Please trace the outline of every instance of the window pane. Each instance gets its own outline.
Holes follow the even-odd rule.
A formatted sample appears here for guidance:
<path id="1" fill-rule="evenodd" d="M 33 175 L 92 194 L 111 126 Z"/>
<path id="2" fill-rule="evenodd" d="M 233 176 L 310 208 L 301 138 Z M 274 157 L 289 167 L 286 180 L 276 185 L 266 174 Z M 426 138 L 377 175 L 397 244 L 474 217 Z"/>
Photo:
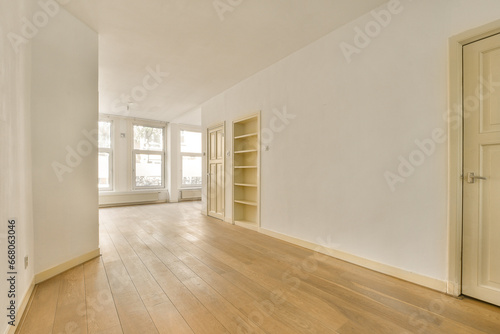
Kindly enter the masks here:
<path id="1" fill-rule="evenodd" d="M 137 187 L 158 187 L 162 186 L 162 154 L 136 154 L 136 162 L 135 166 L 136 178 L 135 182 Z"/>
<path id="2" fill-rule="evenodd" d="M 101 188 L 109 188 L 111 187 L 110 180 L 110 154 L 108 153 L 103 152 L 99 152 L 98 159 L 98 187 Z"/>
<path id="3" fill-rule="evenodd" d="M 202 153 L 202 135 L 200 132 L 184 131 L 185 130 L 181 131 L 181 152 L 184 153 Z"/>
<path id="4" fill-rule="evenodd" d="M 98 125 L 99 127 L 99 131 L 98 138 L 99 148 L 111 148 L 111 122 L 103 121 L 99 121 Z"/>
<path id="5" fill-rule="evenodd" d="M 150 127 L 144 126 L 134 125 L 134 149 L 142 150 L 159 151 L 163 151 L 163 129 L 161 128 Z"/>
<path id="6" fill-rule="evenodd" d="M 182 184 L 184 185 L 201 186 L 202 182 L 202 158 L 198 157 L 182 156 Z"/>

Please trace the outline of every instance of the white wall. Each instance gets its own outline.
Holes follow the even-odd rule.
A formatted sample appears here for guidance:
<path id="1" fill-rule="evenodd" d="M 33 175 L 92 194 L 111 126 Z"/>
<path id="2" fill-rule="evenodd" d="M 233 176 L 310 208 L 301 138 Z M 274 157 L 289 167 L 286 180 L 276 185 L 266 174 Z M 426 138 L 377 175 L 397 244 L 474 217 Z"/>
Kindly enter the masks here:
<path id="1" fill-rule="evenodd" d="M 129 124 L 125 118 L 109 118 L 112 122 L 112 132 L 113 136 L 112 140 L 114 165 L 113 172 L 113 192 L 129 192 L 132 186 L 131 162 L 132 156 L 130 150 L 131 143 L 128 141 L 132 140 L 129 128 Z M 122 134 L 126 135 L 123 138 Z"/>
<path id="2" fill-rule="evenodd" d="M 201 126 L 202 119 L 201 114 L 201 108 L 197 108 L 190 111 L 186 112 L 171 120 L 170 123 L 197 126 Z"/>
<path id="3" fill-rule="evenodd" d="M 35 242 L 35 272 L 39 273 L 95 250 L 99 248 L 98 224 L 97 149 L 85 132 L 96 134 L 98 117 L 98 43 L 97 34 L 61 8 L 59 13 L 51 18 L 49 22 L 32 41 L 33 54 L 32 71 L 32 151 Z M 59 172 L 55 172 L 54 165 L 58 168 Z"/>
<path id="4" fill-rule="evenodd" d="M 13 1 L 0 0 L 0 153 L 0 253 L 3 259 L 2 272 L 4 277 L 0 282 L 0 305 L 7 307 L 10 300 L 7 296 L 7 283 L 5 278 L 7 266 L 7 224 L 9 219 L 16 218 L 16 270 L 18 274 L 16 282 L 16 302 L 18 307 L 28 291 L 34 275 L 34 267 L 33 218 L 31 188 L 31 164 L 30 119 L 29 115 L 30 99 L 30 51 L 29 46 L 21 48 L 16 52 L 7 38 L 7 34 L 11 32 L 18 32 L 22 26 L 20 18 L 29 16 L 29 5 L 25 0 Z M 2 307 L 4 311 L 3 319 L 0 325 L 0 334 L 7 329 L 6 309 Z M 23 263 L 24 256 L 28 256 L 31 264 L 25 269 Z M 21 319 L 17 318 L 16 324 Z"/>
<path id="5" fill-rule="evenodd" d="M 343 41 L 353 46 L 357 28 L 363 29 L 376 19 L 369 13 L 242 82 L 202 105 L 202 120 L 203 128 L 220 121 L 227 120 L 226 138 L 231 138 L 231 121 L 240 115 L 262 109 L 262 128 L 267 128 L 265 138 L 270 150 L 262 152 L 261 228 L 277 232 L 442 281 L 447 281 L 447 158 L 446 143 L 436 144 L 436 148 L 404 183 L 397 183 L 392 191 L 383 175 L 388 171 L 397 174 L 400 156 L 407 159 L 417 148 L 415 141 L 431 138 L 432 130 L 441 129 L 446 133 L 447 127 L 443 117 L 447 107 L 447 45 L 451 36 L 499 18 L 500 2 L 493 0 L 462 1 L 452 0 L 402 0 L 389 24 L 374 36 L 369 44 L 353 54 L 349 64 L 340 47 Z M 231 187 L 227 176 L 226 197 L 226 216 L 231 217 Z M 277 114 L 285 109 L 293 118 L 284 127 Z M 229 159 L 226 172 L 230 175 L 231 168 Z M 232 149 L 229 139 L 226 148 Z M 384 4 L 377 11 L 388 8 Z"/>
<path id="6" fill-rule="evenodd" d="M 167 167 L 167 186 L 169 194 L 169 202 L 178 202 L 179 200 L 178 189 L 179 191 L 179 172 L 177 166 L 179 160 L 180 148 L 180 133 L 179 124 L 175 123 L 169 123 L 167 129 Z"/>

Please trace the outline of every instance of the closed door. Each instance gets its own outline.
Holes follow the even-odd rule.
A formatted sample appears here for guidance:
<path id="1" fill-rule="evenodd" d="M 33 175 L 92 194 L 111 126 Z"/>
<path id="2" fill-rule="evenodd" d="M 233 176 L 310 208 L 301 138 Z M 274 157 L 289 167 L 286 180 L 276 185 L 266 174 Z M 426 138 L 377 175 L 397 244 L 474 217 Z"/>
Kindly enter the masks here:
<path id="1" fill-rule="evenodd" d="M 496 35 L 467 45 L 463 48 L 464 64 L 464 160 L 463 209 L 463 294 L 495 304 L 500 306 L 500 35 Z"/>
<path id="2" fill-rule="evenodd" d="M 208 129 L 208 136 L 207 140 L 208 144 L 208 174 L 207 185 L 208 199 L 207 203 L 208 207 L 208 215 L 220 219 L 224 219 L 224 205 L 225 201 L 224 190 L 224 137 L 224 125 Z"/>

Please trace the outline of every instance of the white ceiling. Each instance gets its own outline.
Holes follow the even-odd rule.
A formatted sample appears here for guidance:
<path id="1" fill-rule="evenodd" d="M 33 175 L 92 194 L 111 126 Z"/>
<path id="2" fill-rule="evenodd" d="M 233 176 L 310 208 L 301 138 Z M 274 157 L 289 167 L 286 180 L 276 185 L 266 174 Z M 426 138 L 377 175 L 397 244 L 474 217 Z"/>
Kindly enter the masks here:
<path id="1" fill-rule="evenodd" d="M 64 7 L 99 33 L 99 68 L 100 112 L 168 121 L 185 112 L 191 110 L 212 97 L 325 35 L 342 25 L 366 13 L 387 0 L 159 0 L 73 0 Z M 144 87 L 143 81 L 148 75 L 148 68 L 170 74 L 160 78 L 161 83 L 155 88 L 155 80 L 148 78 Z M 221 3 L 231 7 L 220 16 L 214 6 Z M 127 96 L 132 94 L 126 102 L 132 102 L 126 111 L 126 104 L 119 100 L 121 96 Z"/>

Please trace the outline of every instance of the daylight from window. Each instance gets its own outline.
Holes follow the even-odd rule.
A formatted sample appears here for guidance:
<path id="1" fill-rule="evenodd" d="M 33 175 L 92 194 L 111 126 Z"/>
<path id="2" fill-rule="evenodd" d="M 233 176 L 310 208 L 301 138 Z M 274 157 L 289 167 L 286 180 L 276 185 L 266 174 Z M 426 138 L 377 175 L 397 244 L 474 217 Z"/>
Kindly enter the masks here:
<path id="1" fill-rule="evenodd" d="M 181 182 L 183 187 L 198 187 L 202 185 L 202 136 L 201 132 L 181 130 Z"/>
<path id="2" fill-rule="evenodd" d="M 136 188 L 158 188 L 163 186 L 164 145 L 164 128 L 152 127 L 138 125 L 134 125 L 133 129 L 134 141 L 135 185 Z"/>
<path id="3" fill-rule="evenodd" d="M 112 186 L 111 177 L 112 162 L 111 139 L 111 122 L 107 121 L 99 121 L 98 126 L 98 144 L 99 148 L 98 161 L 98 184 L 99 190 L 111 190 Z"/>

